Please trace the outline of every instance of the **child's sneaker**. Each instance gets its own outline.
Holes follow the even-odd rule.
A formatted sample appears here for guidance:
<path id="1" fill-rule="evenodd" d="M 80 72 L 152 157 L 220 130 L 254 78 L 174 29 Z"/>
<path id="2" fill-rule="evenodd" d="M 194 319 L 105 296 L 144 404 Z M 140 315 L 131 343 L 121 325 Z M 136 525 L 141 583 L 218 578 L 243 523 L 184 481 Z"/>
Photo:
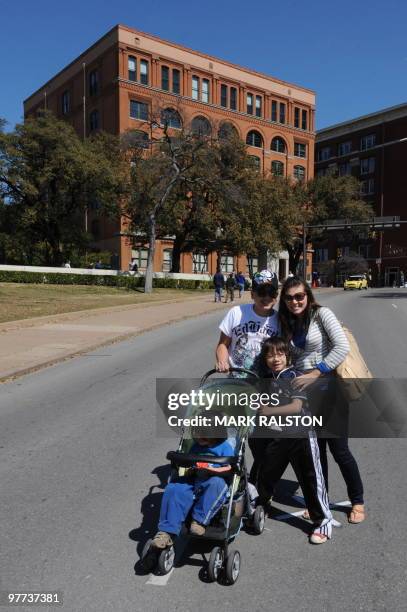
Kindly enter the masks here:
<path id="1" fill-rule="evenodd" d="M 190 533 L 193 535 L 198 536 L 202 536 L 204 535 L 206 530 L 204 526 L 197 522 L 198 521 L 193 520 L 191 523 L 190 529 Z"/>
<path id="2" fill-rule="evenodd" d="M 160 531 L 155 535 L 153 540 L 152 541 L 151 545 L 159 549 L 164 549 L 173 545 L 173 542 L 169 534 L 165 532 Z"/>

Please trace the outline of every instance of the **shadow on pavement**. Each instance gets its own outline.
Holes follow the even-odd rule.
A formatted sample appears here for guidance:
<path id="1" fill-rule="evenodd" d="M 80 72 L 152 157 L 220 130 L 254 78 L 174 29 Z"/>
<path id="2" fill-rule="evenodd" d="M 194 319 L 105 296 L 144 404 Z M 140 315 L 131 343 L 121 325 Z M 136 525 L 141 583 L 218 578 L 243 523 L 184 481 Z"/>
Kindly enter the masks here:
<path id="1" fill-rule="evenodd" d="M 400 299 L 407 298 L 407 289 L 402 289 L 399 291 L 396 290 L 384 292 L 372 293 L 361 295 L 361 298 L 366 299 L 370 299 L 374 298 L 379 299 L 396 299 L 394 300 Z"/>

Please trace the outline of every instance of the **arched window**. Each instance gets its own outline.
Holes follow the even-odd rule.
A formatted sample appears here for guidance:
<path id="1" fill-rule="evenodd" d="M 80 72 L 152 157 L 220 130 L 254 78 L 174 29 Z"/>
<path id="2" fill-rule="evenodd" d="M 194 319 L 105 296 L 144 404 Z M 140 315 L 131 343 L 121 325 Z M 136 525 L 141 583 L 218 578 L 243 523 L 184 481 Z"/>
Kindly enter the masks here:
<path id="1" fill-rule="evenodd" d="M 306 180 L 305 179 L 305 167 L 304 167 L 300 165 L 295 165 L 294 168 L 293 174 L 294 178 L 300 181 Z"/>
<path id="2" fill-rule="evenodd" d="M 89 127 L 91 132 L 95 130 L 99 129 L 99 111 L 95 109 L 90 113 L 89 118 Z"/>
<path id="3" fill-rule="evenodd" d="M 181 129 L 182 125 L 180 114 L 174 109 L 170 108 L 165 108 L 161 113 L 161 123 L 171 128 Z"/>
<path id="4" fill-rule="evenodd" d="M 271 167 L 272 175 L 275 176 L 283 176 L 284 174 L 284 164 L 280 161 L 275 161 L 272 161 Z"/>
<path id="5" fill-rule="evenodd" d="M 263 147 L 263 139 L 260 133 L 254 130 L 248 132 L 246 139 L 246 144 L 251 146 L 258 147 Z"/>
<path id="6" fill-rule="evenodd" d="M 200 136 L 210 136 L 212 130 L 210 122 L 206 118 L 202 116 L 196 116 L 192 121 L 191 128 L 193 134 Z"/>
<path id="7" fill-rule="evenodd" d="M 220 126 L 218 131 L 218 135 L 219 139 L 223 139 L 224 140 L 232 138 L 238 137 L 238 132 L 234 125 L 232 123 L 228 122 L 222 122 Z"/>
<path id="8" fill-rule="evenodd" d="M 286 153 L 286 145 L 285 141 L 281 138 L 279 137 L 274 137 L 271 143 L 271 150 L 282 153 Z"/>

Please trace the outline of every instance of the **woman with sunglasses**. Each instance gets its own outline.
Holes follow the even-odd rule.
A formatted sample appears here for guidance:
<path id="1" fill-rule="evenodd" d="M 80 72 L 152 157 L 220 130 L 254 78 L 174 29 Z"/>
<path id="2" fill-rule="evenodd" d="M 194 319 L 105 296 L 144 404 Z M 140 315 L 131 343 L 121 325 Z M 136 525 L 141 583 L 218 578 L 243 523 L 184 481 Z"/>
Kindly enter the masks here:
<path id="1" fill-rule="evenodd" d="M 279 317 L 284 337 L 289 340 L 294 366 L 304 374 L 295 382 L 302 390 L 311 386 L 322 376 L 328 378 L 334 374 L 334 370 L 345 358 L 349 350 L 349 345 L 342 326 L 332 311 L 326 307 L 322 307 L 317 303 L 309 285 L 295 277 L 286 279 L 281 291 L 279 310 Z M 327 444 L 340 469 L 346 485 L 352 508 L 348 519 L 350 523 L 361 523 L 365 518 L 363 492 L 363 486 L 357 463 L 349 449 L 347 437 L 339 438 L 319 438 L 320 459 L 327 490 L 328 488 L 328 475 Z M 312 395 L 312 387 L 309 390 Z"/>

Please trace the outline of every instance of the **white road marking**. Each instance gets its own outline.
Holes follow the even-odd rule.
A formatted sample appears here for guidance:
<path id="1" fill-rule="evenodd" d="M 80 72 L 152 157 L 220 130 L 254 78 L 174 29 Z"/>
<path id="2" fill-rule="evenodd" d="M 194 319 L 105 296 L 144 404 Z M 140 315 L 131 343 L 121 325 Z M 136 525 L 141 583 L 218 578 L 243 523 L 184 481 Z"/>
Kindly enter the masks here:
<path id="1" fill-rule="evenodd" d="M 396 310 L 398 308 L 397 305 L 392 303 L 392 305 Z"/>
<path id="2" fill-rule="evenodd" d="M 146 584 L 156 586 L 165 586 L 168 582 L 173 572 L 174 572 L 174 568 L 172 568 L 168 574 L 164 575 L 156 575 L 152 574 L 150 575 L 148 580 L 147 580 Z"/>

